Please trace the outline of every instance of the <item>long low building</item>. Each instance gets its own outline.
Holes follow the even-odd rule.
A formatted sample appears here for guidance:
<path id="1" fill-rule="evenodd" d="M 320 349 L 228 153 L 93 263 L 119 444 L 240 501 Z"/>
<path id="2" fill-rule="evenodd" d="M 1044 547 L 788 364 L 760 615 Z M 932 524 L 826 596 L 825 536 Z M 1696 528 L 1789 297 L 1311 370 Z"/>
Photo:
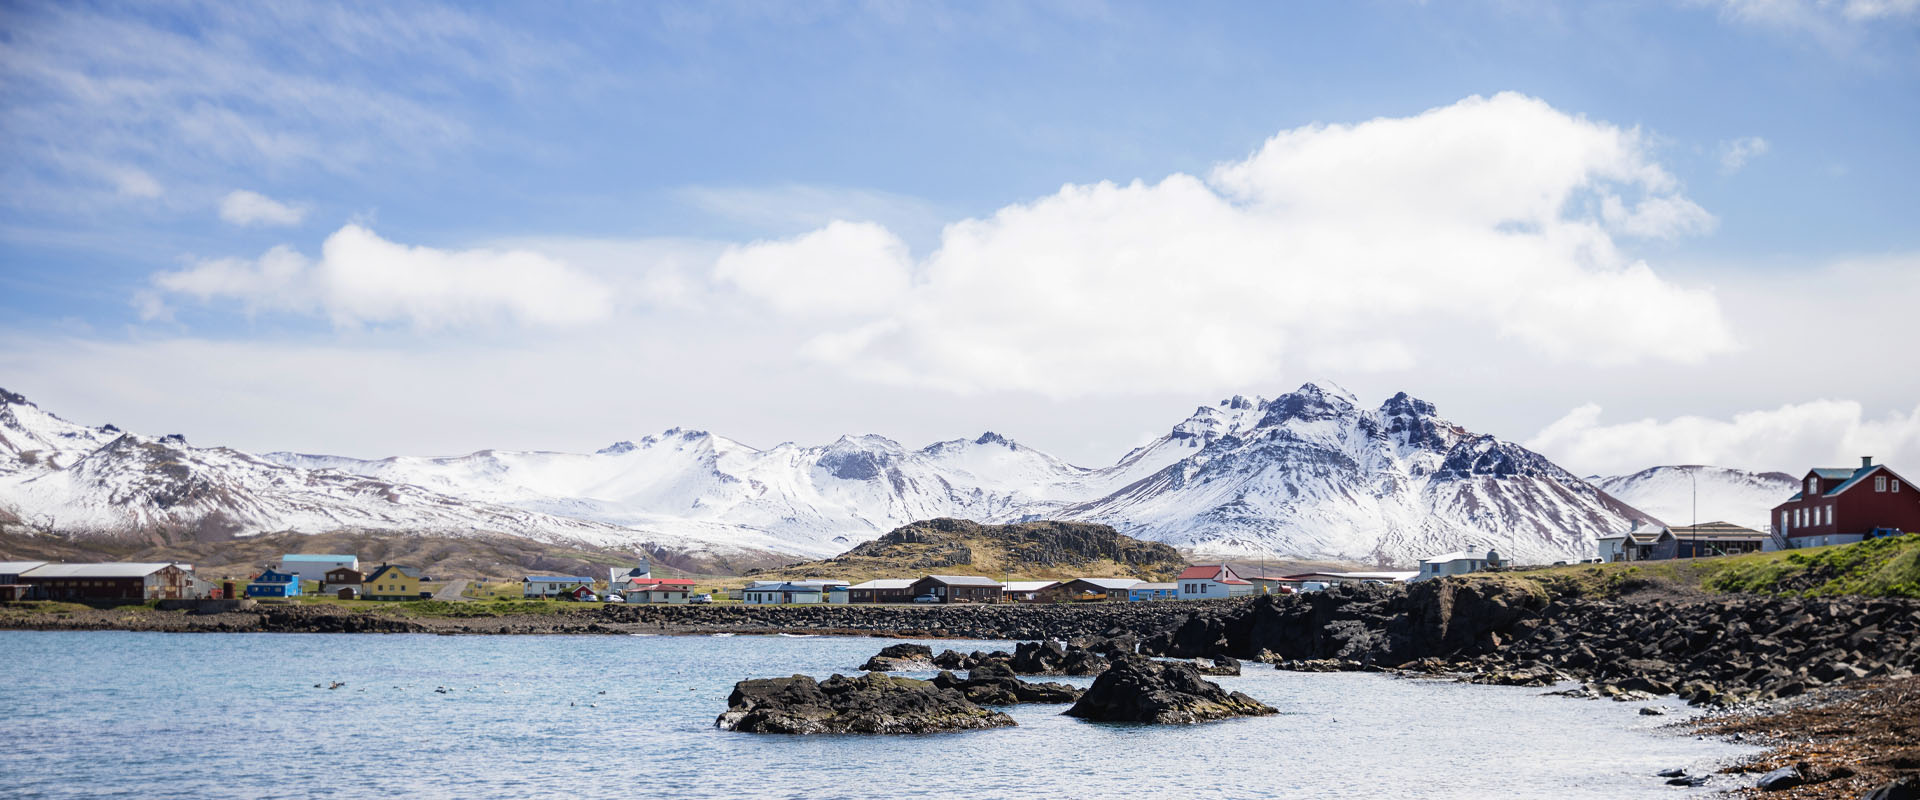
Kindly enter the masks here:
<path id="1" fill-rule="evenodd" d="M 27 598 L 63 601 L 114 601 L 138 602 L 157 599 L 189 599 L 192 595 L 193 582 L 190 569 L 169 562 L 106 562 L 108 563 L 46 564 L 20 572 L 17 581 L 26 587 Z"/>
<path id="2" fill-rule="evenodd" d="M 876 579 L 849 586 L 850 603 L 904 603 L 912 600 L 913 579 Z"/>

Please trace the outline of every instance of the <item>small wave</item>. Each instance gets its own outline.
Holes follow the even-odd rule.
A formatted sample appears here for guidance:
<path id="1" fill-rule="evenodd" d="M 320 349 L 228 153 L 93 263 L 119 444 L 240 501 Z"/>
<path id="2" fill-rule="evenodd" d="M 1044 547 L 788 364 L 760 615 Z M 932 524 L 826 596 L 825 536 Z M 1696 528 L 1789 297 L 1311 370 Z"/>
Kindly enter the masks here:
<path id="1" fill-rule="evenodd" d="M 713 637 L 732 637 L 737 634 L 731 633 L 715 633 L 710 635 Z"/>

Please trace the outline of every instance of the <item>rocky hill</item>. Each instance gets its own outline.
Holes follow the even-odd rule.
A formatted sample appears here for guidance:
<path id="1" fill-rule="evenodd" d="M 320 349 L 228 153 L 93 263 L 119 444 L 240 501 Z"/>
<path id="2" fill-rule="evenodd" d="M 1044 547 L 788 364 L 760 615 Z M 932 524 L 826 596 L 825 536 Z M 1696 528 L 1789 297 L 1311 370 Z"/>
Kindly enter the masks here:
<path id="1" fill-rule="evenodd" d="M 1172 546 L 1125 536 L 1107 525 L 1057 521 L 1040 521 L 990 526 L 961 519 L 939 518 L 905 525 L 836 557 L 751 573 L 760 577 L 868 579 L 882 577 L 917 577 L 927 573 L 974 574 L 1003 579 L 1051 579 L 1077 577 L 1136 577 L 1148 580 L 1171 580 L 1187 563 Z"/>

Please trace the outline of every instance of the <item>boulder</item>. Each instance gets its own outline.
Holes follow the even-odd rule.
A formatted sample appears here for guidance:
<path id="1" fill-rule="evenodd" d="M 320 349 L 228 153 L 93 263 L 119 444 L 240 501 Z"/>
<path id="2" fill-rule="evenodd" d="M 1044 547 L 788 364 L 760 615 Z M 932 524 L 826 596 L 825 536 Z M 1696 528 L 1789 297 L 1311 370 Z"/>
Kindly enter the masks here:
<path id="1" fill-rule="evenodd" d="M 717 728 L 756 733 L 812 734 L 817 733 L 912 734 L 1012 726 L 1016 723 L 1008 715 L 979 707 L 957 691 L 936 686 L 932 682 L 907 679 L 871 672 L 852 679 L 837 675 L 818 683 L 806 675 L 739 681 L 728 699 L 728 710 L 716 719 Z"/>
<path id="2" fill-rule="evenodd" d="M 1190 663 L 1160 662 L 1138 657 L 1127 657 L 1114 662 L 1065 714 L 1085 719 L 1110 722 L 1191 723 L 1233 717 L 1275 714 L 1276 710 L 1242 693 L 1226 691 L 1216 684 L 1205 680 Z"/>
<path id="3" fill-rule="evenodd" d="M 1920 800 L 1920 773 L 1903 776 L 1881 786 L 1862 796 L 1860 800 Z"/>
<path id="4" fill-rule="evenodd" d="M 943 671 L 931 681 L 936 686 L 961 692 L 969 701 L 982 705 L 1011 705 L 1025 703 L 1072 703 L 1081 695 L 1081 690 L 1068 685 L 1054 682 L 1032 683 L 1020 680 L 1003 664 L 990 662 L 972 670 L 964 681 L 949 671 Z"/>
<path id="5" fill-rule="evenodd" d="M 1237 676 L 1241 674 L 1241 664 L 1238 660 L 1226 655 L 1216 655 L 1209 658 L 1195 658 L 1192 662 L 1195 668 L 1203 675 L 1224 676 Z"/>
<path id="6" fill-rule="evenodd" d="M 930 648 L 924 645 L 911 643 L 888 645 L 859 668 L 866 672 L 886 672 L 908 670 L 931 669 L 934 665 L 934 656 Z"/>
<path id="7" fill-rule="evenodd" d="M 1788 789 L 1801 785 L 1804 781 L 1800 772 L 1794 766 L 1788 766 L 1766 773 L 1757 781 L 1756 786 L 1762 790 L 1773 791 Z"/>

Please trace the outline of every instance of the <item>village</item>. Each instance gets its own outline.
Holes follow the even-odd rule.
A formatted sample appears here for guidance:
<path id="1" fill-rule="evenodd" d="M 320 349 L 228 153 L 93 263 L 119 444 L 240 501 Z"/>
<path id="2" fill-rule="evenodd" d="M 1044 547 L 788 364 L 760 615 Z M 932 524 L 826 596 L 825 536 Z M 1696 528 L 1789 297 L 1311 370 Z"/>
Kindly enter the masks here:
<path id="1" fill-rule="evenodd" d="M 1427 557 L 1412 571 L 1317 571 L 1268 576 L 1265 569 L 1225 562 L 1189 565 L 1170 583 L 1125 576 L 1089 576 L 1052 580 L 1003 580 L 981 575 L 933 574 L 852 582 L 832 579 L 756 580 L 737 586 L 710 585 L 703 591 L 691 577 L 656 577 L 645 559 L 630 567 L 609 567 L 607 576 L 527 574 L 518 581 L 490 582 L 432 577 L 414 566 L 387 563 L 365 566 L 357 555 L 289 553 L 244 579 L 206 579 L 189 564 L 165 562 L 58 563 L 39 561 L 0 562 L 0 601 L 40 600 L 112 604 L 160 601 L 252 600 L 258 602 L 347 601 L 504 600 L 676 605 L 726 603 L 750 605 L 1080 603 L 1229 600 L 1257 595 L 1312 592 L 1343 584 L 1379 585 L 1416 582 L 1476 572 L 1562 565 L 1515 565 L 1488 548 Z M 1745 553 L 1847 544 L 1920 530 L 1920 496 L 1901 475 L 1867 457 L 1855 468 L 1810 468 L 1798 483 L 1799 490 L 1771 510 L 1769 530 L 1761 531 L 1721 521 L 1681 525 L 1642 525 L 1599 538 L 1591 563 L 1708 558 Z"/>

